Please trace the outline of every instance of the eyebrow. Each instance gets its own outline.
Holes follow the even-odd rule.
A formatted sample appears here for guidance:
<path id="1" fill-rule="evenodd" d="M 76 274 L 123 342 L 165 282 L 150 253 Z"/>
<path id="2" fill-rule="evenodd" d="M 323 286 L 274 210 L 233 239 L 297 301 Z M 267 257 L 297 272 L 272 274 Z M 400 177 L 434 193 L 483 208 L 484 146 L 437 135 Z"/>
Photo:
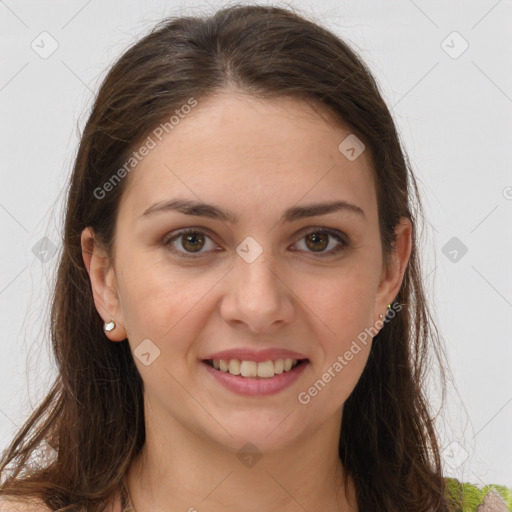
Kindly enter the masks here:
<path id="1" fill-rule="evenodd" d="M 174 211 L 188 215 L 206 217 L 236 224 L 239 219 L 235 213 L 228 210 L 224 210 L 217 206 L 197 201 L 182 199 L 173 199 L 168 201 L 156 203 L 146 209 L 138 218 L 147 218 L 152 214 Z M 291 207 L 284 211 L 279 222 L 291 222 L 310 217 L 324 215 L 336 212 L 342 211 L 356 214 L 366 220 L 367 220 L 364 210 L 358 206 L 341 200 L 323 203 L 314 203 L 308 205 Z"/>

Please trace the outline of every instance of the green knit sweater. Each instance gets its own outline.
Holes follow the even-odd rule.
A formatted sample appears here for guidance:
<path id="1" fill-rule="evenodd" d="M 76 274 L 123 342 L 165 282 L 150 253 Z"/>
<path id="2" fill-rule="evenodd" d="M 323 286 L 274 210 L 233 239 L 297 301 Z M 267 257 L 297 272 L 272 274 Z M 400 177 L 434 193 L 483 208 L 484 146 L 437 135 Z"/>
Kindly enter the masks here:
<path id="1" fill-rule="evenodd" d="M 446 478 L 446 496 L 452 508 L 453 512 L 477 512 L 478 506 L 484 503 L 486 496 L 493 491 L 498 493 L 504 501 L 509 511 L 512 511 L 512 488 L 507 487 L 500 485 L 487 485 L 480 489 L 476 485 L 468 483 L 462 483 L 455 479 L 451 478 Z"/>

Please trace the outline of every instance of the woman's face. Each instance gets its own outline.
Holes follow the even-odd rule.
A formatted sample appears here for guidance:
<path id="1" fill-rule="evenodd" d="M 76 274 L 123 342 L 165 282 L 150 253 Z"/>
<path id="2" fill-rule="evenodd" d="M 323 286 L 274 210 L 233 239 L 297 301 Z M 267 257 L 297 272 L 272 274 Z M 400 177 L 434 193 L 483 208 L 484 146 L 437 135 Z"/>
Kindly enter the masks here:
<path id="1" fill-rule="evenodd" d="M 281 448 L 329 425 L 339 429 L 343 404 L 355 386 L 365 366 L 371 345 L 368 329 L 382 326 L 379 317 L 398 292 L 405 266 L 387 273 L 382 260 L 376 196 L 368 155 L 350 139 L 338 147 L 351 133 L 329 123 L 304 102 L 294 99 L 261 100 L 232 92 L 201 100 L 158 140 L 129 176 L 117 216 L 114 265 L 106 271 L 105 288 L 93 281 L 97 306 L 105 321 L 116 319 L 117 327 L 109 337 L 115 341 L 127 337 L 144 384 L 146 406 L 161 425 L 173 425 L 237 450 L 249 440 L 261 450 Z M 285 359 L 306 359 L 288 373 Z M 260 378 L 226 373 L 224 363 L 234 373 L 260 372 Z M 213 368 L 207 359 L 225 359 L 220 370 Z M 322 206 L 338 202 L 349 204 L 328 210 Z M 171 206 L 181 200 L 181 212 Z M 233 353 L 215 357 L 216 353 L 229 350 Z M 184 229 L 191 229 L 194 234 L 182 235 Z"/>

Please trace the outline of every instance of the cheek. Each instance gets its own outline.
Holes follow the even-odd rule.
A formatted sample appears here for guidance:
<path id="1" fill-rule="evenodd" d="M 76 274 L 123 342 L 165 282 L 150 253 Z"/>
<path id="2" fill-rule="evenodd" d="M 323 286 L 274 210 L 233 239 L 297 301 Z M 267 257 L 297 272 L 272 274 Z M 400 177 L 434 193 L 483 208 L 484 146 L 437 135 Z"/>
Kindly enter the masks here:
<path id="1" fill-rule="evenodd" d="M 340 270 L 338 277 L 331 279 L 322 289 L 316 288 L 313 294 L 310 285 L 307 306 L 311 314 L 310 318 L 316 318 L 316 335 L 321 351 L 317 358 L 317 365 L 313 369 L 313 378 L 311 385 L 315 386 L 315 378 L 320 381 L 312 392 L 323 396 L 322 402 L 329 399 L 333 407 L 339 407 L 353 390 L 363 371 L 367 361 L 372 341 L 372 337 L 375 333 L 372 329 L 374 318 L 375 279 L 363 262 L 361 262 Z M 306 294 L 308 290 L 304 288 L 301 293 Z"/>
<path id="2" fill-rule="evenodd" d="M 356 386 L 366 365 L 371 347 L 372 341 L 371 321 L 373 312 L 371 292 L 366 292 L 361 286 L 349 288 L 342 287 L 339 291 L 324 295 L 322 304 L 319 298 L 316 308 L 323 313 L 322 322 L 317 322 L 318 330 L 315 337 L 318 341 L 320 352 L 316 352 L 316 360 L 312 366 L 309 378 L 301 390 L 302 394 L 297 397 L 299 402 L 311 408 L 311 415 L 319 420 L 334 413 L 341 408 Z"/>
<path id="3" fill-rule="evenodd" d="M 119 262 L 120 280 L 119 284 L 123 314 L 129 339 L 134 345 L 144 339 L 151 338 L 160 348 L 169 350 L 169 340 L 172 340 L 172 351 L 179 350 L 179 339 L 188 339 L 200 328 L 199 319 L 204 317 L 204 311 L 199 318 L 198 312 L 208 303 L 204 299 L 218 280 L 218 276 L 209 274 L 199 270 L 183 269 L 173 266 L 157 253 L 152 257 L 142 252 L 128 257 Z"/>
<path id="4" fill-rule="evenodd" d="M 371 340 L 365 345 L 360 343 L 358 347 L 348 351 L 351 355 L 348 361 L 346 352 L 342 352 L 331 360 L 327 361 L 323 368 L 319 371 L 315 375 L 298 394 L 297 399 L 301 406 L 308 408 L 308 417 L 318 424 L 321 424 L 323 420 L 340 410 L 356 386 L 364 370 L 370 349 Z"/>
<path id="5" fill-rule="evenodd" d="M 341 269 L 337 275 L 333 275 L 320 286 L 315 286 L 313 282 L 309 282 L 309 287 L 301 287 L 301 297 L 307 297 L 306 303 L 309 308 L 321 321 L 324 326 L 322 339 L 328 340 L 328 349 L 341 349 L 362 331 L 371 326 L 374 319 L 374 310 L 376 283 L 375 277 L 370 273 L 369 269 L 359 262 Z"/>

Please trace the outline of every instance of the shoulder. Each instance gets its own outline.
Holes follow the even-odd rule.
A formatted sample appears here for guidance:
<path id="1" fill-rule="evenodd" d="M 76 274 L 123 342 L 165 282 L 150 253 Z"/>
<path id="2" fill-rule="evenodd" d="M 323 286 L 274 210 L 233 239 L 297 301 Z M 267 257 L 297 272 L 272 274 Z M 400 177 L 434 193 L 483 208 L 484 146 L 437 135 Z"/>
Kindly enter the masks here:
<path id="1" fill-rule="evenodd" d="M 50 508 L 44 504 L 41 500 L 20 498 L 16 497 L 9 498 L 5 497 L 0 497 L 0 512 L 51 512 Z"/>
<path id="2" fill-rule="evenodd" d="M 500 485 L 487 485 L 481 488 L 474 484 L 465 482 L 461 482 L 453 478 L 445 478 L 446 486 L 446 497 L 450 505 L 450 510 L 457 512 L 507 512 L 512 511 L 512 488 L 507 487 Z"/>
<path id="3" fill-rule="evenodd" d="M 483 503 L 478 507 L 477 512 L 507 512 L 510 511 L 502 497 L 498 492 L 494 491 L 490 491 L 485 497 Z"/>

